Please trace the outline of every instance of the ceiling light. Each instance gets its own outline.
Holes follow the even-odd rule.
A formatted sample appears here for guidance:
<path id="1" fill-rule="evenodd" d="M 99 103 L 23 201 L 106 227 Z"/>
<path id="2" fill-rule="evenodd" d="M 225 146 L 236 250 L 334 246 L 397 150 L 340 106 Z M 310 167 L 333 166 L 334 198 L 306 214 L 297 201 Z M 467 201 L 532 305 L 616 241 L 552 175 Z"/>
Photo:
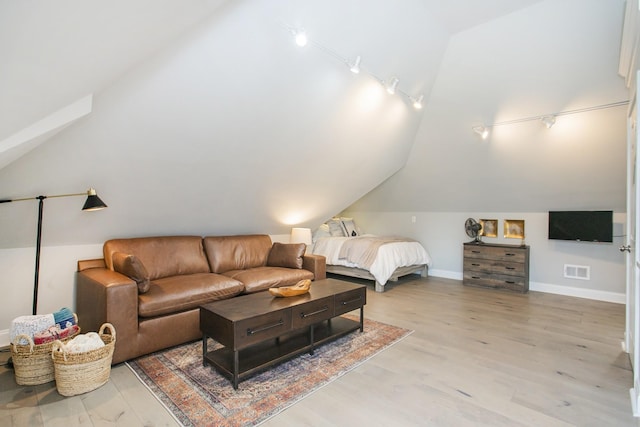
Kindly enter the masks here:
<path id="1" fill-rule="evenodd" d="M 308 43 L 308 39 L 306 34 L 304 30 L 295 30 L 293 32 L 296 44 L 301 47 L 305 47 Z"/>
<path id="2" fill-rule="evenodd" d="M 475 126 L 477 127 L 473 127 L 474 132 L 475 132 L 484 140 L 486 140 L 488 138 L 489 134 L 489 128 L 488 128 L 484 126 Z"/>
<path id="3" fill-rule="evenodd" d="M 390 81 L 386 87 L 387 92 L 390 94 L 394 94 L 396 90 L 399 80 L 397 77 L 393 77 Z"/>
<path id="4" fill-rule="evenodd" d="M 351 65 L 350 70 L 352 72 L 356 74 L 358 74 L 360 71 L 361 56 L 357 56 L 353 64 Z"/>
<path id="5" fill-rule="evenodd" d="M 423 105 L 422 103 L 423 101 L 424 95 L 420 95 L 417 99 L 413 99 L 413 104 L 414 108 L 419 109 L 421 109 Z"/>
<path id="6" fill-rule="evenodd" d="M 553 115 L 549 115 L 541 118 L 542 123 L 549 129 L 555 124 L 556 120 L 555 116 Z"/>

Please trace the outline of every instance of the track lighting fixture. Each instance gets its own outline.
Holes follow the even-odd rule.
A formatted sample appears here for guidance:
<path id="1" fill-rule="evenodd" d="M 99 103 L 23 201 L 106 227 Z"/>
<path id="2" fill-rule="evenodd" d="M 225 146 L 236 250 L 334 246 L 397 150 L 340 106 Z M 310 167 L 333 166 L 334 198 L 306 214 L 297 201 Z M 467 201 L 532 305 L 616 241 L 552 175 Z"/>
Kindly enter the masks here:
<path id="1" fill-rule="evenodd" d="M 395 94 L 399 80 L 397 77 L 393 77 L 389 82 L 386 87 L 387 92 L 390 94 Z"/>
<path id="2" fill-rule="evenodd" d="M 556 120 L 555 116 L 553 115 L 548 115 L 541 118 L 542 123 L 546 126 L 547 129 L 549 129 L 555 124 Z"/>
<path id="3" fill-rule="evenodd" d="M 489 128 L 484 126 L 477 126 L 472 129 L 484 140 L 486 140 L 488 138 L 489 134 Z"/>
<path id="4" fill-rule="evenodd" d="M 360 71 L 361 56 L 357 56 L 353 64 L 352 63 L 349 70 L 355 74 L 358 74 Z"/>
<path id="5" fill-rule="evenodd" d="M 424 95 L 421 94 L 417 99 L 413 99 L 413 104 L 414 108 L 419 109 L 421 109 L 423 105 L 422 103 L 423 101 Z"/>
<path id="6" fill-rule="evenodd" d="M 560 116 L 575 114 L 628 105 L 630 101 L 626 100 L 627 101 L 622 101 L 599 105 L 577 109 L 563 111 L 545 115 L 541 115 L 528 117 L 495 123 L 485 126 L 476 126 L 471 128 L 484 139 L 488 138 L 489 130 L 487 130 L 496 126 L 509 125 L 531 121 L 540 120 L 547 128 L 551 128 L 556 122 L 556 118 Z"/>
<path id="7" fill-rule="evenodd" d="M 353 62 L 339 54 L 333 50 L 313 40 L 308 39 L 306 32 L 301 28 L 292 27 L 285 24 L 286 29 L 294 38 L 295 42 L 298 46 L 303 47 L 311 43 L 312 47 L 316 48 L 344 64 L 348 66 L 350 71 L 356 74 L 365 74 L 378 82 L 383 86 L 389 94 L 398 94 L 408 99 L 416 110 L 422 110 L 424 95 L 420 95 L 416 98 L 398 88 L 399 80 L 395 75 L 390 80 L 386 81 L 367 70 L 360 67 L 362 59 L 360 55 L 356 56 Z"/>

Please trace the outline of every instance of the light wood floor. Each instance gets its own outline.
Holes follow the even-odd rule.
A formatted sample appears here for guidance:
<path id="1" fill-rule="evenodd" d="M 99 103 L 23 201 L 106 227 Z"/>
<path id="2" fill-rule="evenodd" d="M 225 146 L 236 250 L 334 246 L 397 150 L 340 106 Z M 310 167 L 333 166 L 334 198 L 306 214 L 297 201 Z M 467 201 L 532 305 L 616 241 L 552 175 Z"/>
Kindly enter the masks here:
<path id="1" fill-rule="evenodd" d="M 624 327 L 624 305 L 532 292 L 525 295 L 465 287 L 459 281 L 431 278 L 405 279 L 390 285 L 385 293 L 377 294 L 370 285 L 365 313 L 368 318 L 415 330 L 410 336 L 266 422 L 264 426 L 418 426 L 638 426 L 637 420 L 632 416 L 629 393 L 633 378 L 628 357 L 621 349 Z M 12 371 L 0 366 L 0 425 L 5 426 L 155 426 L 176 425 L 175 421 L 123 364 L 113 367 L 110 382 L 94 392 L 70 398 L 58 396 L 53 384 L 24 388 L 15 384 Z"/>

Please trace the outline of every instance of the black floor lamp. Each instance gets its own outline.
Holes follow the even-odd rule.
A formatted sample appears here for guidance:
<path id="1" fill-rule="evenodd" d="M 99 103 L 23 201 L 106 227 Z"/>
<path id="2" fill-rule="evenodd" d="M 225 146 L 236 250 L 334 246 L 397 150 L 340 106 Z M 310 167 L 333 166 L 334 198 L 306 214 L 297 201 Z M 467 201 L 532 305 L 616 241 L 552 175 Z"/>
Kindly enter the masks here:
<path id="1" fill-rule="evenodd" d="M 39 269 L 41 245 L 43 210 L 43 203 L 44 199 L 87 195 L 87 199 L 82 209 L 84 211 L 92 211 L 106 208 L 107 206 L 97 195 L 95 189 L 90 188 L 87 192 L 83 193 L 65 194 L 61 195 L 47 196 L 39 195 L 41 196 L 13 199 L 0 199 L 0 203 L 5 203 L 30 200 L 39 200 L 38 212 L 37 235 L 36 247 L 35 270 L 33 296 L 33 306 L 32 313 L 34 316 L 37 312 L 38 286 L 39 282 Z"/>

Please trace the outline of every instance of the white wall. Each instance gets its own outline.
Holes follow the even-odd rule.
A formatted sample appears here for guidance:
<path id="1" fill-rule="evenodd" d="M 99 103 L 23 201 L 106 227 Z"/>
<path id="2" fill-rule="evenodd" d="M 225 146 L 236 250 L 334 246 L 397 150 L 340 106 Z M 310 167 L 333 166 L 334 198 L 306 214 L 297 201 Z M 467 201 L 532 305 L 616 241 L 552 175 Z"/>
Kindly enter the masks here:
<path id="1" fill-rule="evenodd" d="M 623 303 L 626 289 L 624 255 L 617 249 L 623 242 L 626 214 L 614 213 L 614 243 L 596 243 L 555 241 L 547 239 L 548 213 L 480 212 L 368 212 L 347 210 L 340 215 L 354 218 L 364 232 L 381 235 L 403 235 L 420 241 L 431 255 L 433 263 L 429 275 L 458 279 L 462 280 L 463 243 L 470 240 L 463 229 L 466 218 L 499 219 L 498 238 L 482 238 L 487 243 L 521 244 L 519 239 L 502 238 L 504 219 L 525 220 L 525 243 L 530 246 L 530 289 L 548 292 Z M 564 264 L 589 266 L 591 274 L 590 281 L 564 278 Z M 412 223 L 412 217 L 416 217 L 416 222 Z"/>

